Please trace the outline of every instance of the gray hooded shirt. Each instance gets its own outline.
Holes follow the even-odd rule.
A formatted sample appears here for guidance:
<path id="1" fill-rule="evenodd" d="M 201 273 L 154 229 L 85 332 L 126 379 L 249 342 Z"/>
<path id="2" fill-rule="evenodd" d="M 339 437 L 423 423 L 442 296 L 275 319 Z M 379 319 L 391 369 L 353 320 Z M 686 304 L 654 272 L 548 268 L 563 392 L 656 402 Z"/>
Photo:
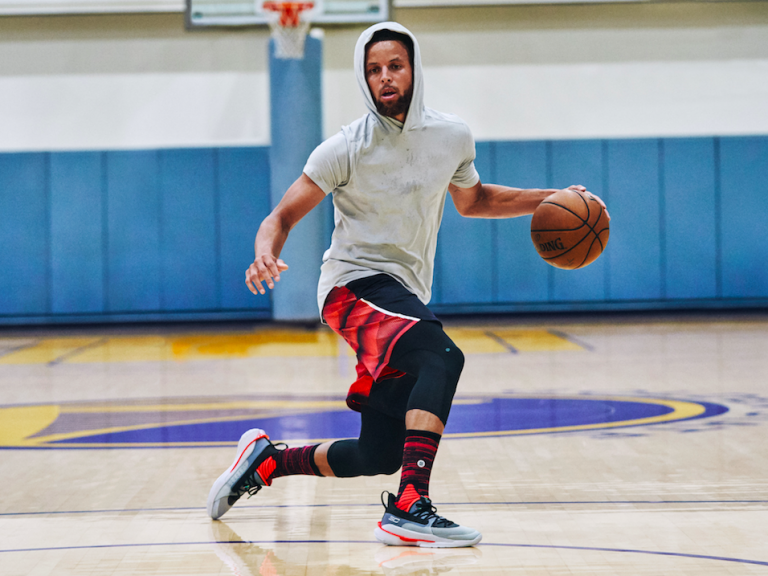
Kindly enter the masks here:
<path id="1" fill-rule="evenodd" d="M 369 112 L 317 147 L 308 160 L 303 172 L 326 193 L 333 193 L 335 227 L 330 248 L 324 254 L 318 290 L 318 302 L 321 312 L 328 293 L 336 286 L 342 286 L 354 280 L 382 273 L 394 277 L 426 304 L 430 301 L 437 238 L 449 182 L 464 189 L 474 186 L 480 179 L 474 166 L 475 144 L 469 128 L 460 118 L 426 108 L 423 103 L 423 75 L 418 43 L 410 31 L 393 21 L 369 27 L 359 38 L 354 53 L 355 75 Z M 413 66 L 414 73 L 412 101 L 404 124 L 378 113 L 365 78 L 365 48 L 375 31 L 385 29 L 409 35 L 414 43 Z"/>

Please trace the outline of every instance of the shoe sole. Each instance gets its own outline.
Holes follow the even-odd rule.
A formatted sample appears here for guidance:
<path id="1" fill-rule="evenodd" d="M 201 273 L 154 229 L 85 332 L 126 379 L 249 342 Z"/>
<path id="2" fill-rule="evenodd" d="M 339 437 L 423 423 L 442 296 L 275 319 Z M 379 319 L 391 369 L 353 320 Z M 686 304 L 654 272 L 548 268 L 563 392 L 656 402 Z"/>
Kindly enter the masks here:
<path id="1" fill-rule="evenodd" d="M 252 464 L 252 456 L 256 450 L 257 445 L 263 438 L 268 444 L 269 436 L 262 429 L 252 429 L 242 435 L 238 444 L 236 457 L 231 466 L 227 468 L 214 483 L 209 493 L 207 504 L 208 515 L 215 520 L 224 515 L 231 507 L 227 501 L 233 485 L 237 482 Z"/>
<path id="2" fill-rule="evenodd" d="M 477 537 L 471 540 L 456 540 L 437 537 L 430 539 L 425 538 L 426 535 L 410 532 L 414 537 L 408 537 L 385 530 L 379 525 L 374 531 L 374 535 L 379 542 L 391 546 L 415 546 L 429 548 L 449 548 L 468 547 L 473 546 L 481 541 L 482 535 L 478 533 Z"/>

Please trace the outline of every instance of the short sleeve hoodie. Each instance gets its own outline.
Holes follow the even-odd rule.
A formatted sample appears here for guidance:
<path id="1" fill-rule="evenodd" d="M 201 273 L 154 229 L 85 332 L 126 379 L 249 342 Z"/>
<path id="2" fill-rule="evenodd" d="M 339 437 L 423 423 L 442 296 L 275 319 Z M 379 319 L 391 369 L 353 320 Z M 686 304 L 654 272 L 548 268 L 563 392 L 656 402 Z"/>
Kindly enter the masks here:
<path id="1" fill-rule="evenodd" d="M 419 46 L 414 36 L 398 23 L 388 22 L 375 25 L 364 31 L 358 40 L 354 55 L 355 75 L 369 112 L 321 144 L 309 157 L 303 172 L 326 193 L 333 193 L 335 226 L 330 247 L 324 255 L 318 291 L 318 304 L 321 311 L 328 293 L 336 286 L 342 286 L 354 280 L 382 273 L 394 277 L 426 304 L 430 301 L 438 230 L 441 222 L 449 183 L 464 188 L 472 187 L 480 180 L 474 166 L 475 144 L 468 126 L 456 116 L 435 111 L 424 106 L 423 77 Z M 413 40 L 413 92 L 411 104 L 404 123 L 379 114 L 369 90 L 365 75 L 365 47 L 375 32 L 382 28 L 409 35 Z"/>

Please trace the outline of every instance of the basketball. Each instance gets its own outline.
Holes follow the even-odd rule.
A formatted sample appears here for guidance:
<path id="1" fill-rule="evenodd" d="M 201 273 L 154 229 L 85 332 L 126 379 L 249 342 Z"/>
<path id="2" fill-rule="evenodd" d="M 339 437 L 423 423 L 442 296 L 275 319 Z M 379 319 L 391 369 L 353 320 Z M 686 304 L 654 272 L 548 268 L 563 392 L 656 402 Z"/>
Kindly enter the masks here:
<path id="1" fill-rule="evenodd" d="M 605 249 L 609 236 L 609 226 L 608 217 L 602 205 L 593 194 L 566 188 L 550 195 L 536 208 L 531 221 L 531 237 L 537 252 L 547 263 L 558 268 L 572 270 L 585 267 L 594 261 Z"/>

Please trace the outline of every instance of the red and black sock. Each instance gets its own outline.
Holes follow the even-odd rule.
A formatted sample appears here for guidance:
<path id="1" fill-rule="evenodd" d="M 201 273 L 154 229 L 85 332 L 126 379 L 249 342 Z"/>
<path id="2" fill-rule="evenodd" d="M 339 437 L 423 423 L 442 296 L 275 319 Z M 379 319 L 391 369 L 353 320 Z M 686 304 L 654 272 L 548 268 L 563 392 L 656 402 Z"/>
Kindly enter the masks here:
<path id="1" fill-rule="evenodd" d="M 309 475 L 322 476 L 314 461 L 314 454 L 319 445 L 314 445 L 295 448 L 290 448 L 279 451 L 265 460 L 257 469 L 258 473 L 267 484 L 271 485 L 272 479 L 284 476 L 297 475 Z"/>
<path id="2" fill-rule="evenodd" d="M 429 498 L 429 486 L 431 470 L 438 447 L 441 435 L 433 432 L 414 430 L 407 430 L 403 454 L 403 462 L 400 485 L 395 503 L 398 508 L 405 511 L 409 511 L 414 502 L 423 496 Z"/>

